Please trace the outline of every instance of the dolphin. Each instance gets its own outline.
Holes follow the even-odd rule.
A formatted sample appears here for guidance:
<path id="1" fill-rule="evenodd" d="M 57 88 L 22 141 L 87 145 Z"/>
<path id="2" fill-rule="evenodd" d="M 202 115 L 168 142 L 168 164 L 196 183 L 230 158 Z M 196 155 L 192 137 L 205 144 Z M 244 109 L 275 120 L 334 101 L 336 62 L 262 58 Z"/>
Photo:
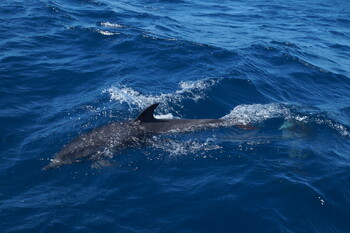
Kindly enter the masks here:
<path id="1" fill-rule="evenodd" d="M 227 121 L 223 119 L 158 119 L 154 117 L 154 111 L 159 104 L 157 103 L 148 107 L 141 112 L 136 119 L 130 121 L 116 122 L 93 129 L 92 131 L 84 134 L 76 138 L 66 145 L 56 154 L 49 164 L 42 169 L 43 170 L 59 167 L 63 165 L 81 162 L 85 160 L 92 160 L 99 161 L 109 153 L 112 154 L 119 150 L 129 147 L 141 145 L 145 140 L 153 135 L 175 132 L 187 132 L 200 130 L 210 128 L 224 126 Z M 248 126 L 236 125 L 235 126 L 246 129 L 250 129 Z"/>

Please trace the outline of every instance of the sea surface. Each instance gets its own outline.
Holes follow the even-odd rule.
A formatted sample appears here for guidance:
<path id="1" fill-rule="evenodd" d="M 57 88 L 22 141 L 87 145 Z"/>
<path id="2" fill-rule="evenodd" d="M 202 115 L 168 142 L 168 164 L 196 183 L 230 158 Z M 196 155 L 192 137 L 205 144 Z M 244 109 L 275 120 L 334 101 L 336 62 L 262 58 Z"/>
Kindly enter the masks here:
<path id="1" fill-rule="evenodd" d="M 0 0 L 0 232 L 23 232 L 28 233 L 51 232 L 158 232 L 317 233 L 350 233 L 350 2 L 346 0 L 333 1 L 317 0 L 266 1 L 260 0 L 235 1 L 163 0 L 54 0 Z M 154 135 L 151 143 L 108 154 L 100 161 L 87 161 L 45 171 L 41 170 L 62 147 L 78 136 L 100 126 L 116 121 L 132 120 L 146 107 L 154 103 L 161 103 L 156 111 L 157 118 L 222 118 L 246 125 L 248 129 L 231 126 L 181 133 Z"/>

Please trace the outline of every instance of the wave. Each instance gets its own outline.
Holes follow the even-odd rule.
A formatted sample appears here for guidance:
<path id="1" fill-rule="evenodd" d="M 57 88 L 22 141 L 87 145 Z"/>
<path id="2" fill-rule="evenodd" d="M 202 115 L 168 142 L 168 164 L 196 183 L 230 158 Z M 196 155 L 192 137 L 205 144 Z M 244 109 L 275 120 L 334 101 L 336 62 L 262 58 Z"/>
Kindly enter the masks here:
<path id="1" fill-rule="evenodd" d="M 291 117 L 291 113 L 290 109 L 285 106 L 281 104 L 272 103 L 270 104 L 261 104 L 243 105 L 239 105 L 234 108 L 230 113 L 222 117 L 222 119 L 233 121 L 237 124 L 246 125 L 263 122 L 268 119 L 277 118 L 286 118 L 286 119 Z"/>
<path id="2" fill-rule="evenodd" d="M 220 118 L 226 120 L 226 126 L 238 125 L 257 125 L 261 126 L 267 121 L 273 119 L 278 119 L 282 121 L 281 130 L 291 129 L 297 125 L 315 125 L 309 127 L 317 127 L 317 125 L 325 126 L 337 131 L 342 136 L 349 137 L 350 133 L 348 127 L 330 118 L 316 109 L 312 112 L 304 112 L 311 107 L 299 107 L 282 103 L 270 103 L 266 104 L 240 104 L 236 106 L 227 114 Z M 208 98 L 209 90 L 223 81 L 223 78 L 207 78 L 202 80 L 179 82 L 179 89 L 172 93 L 150 94 L 144 94 L 130 87 L 119 85 L 113 86 L 101 92 L 110 94 L 110 101 L 115 101 L 121 104 L 127 104 L 130 111 L 137 110 L 139 111 L 154 103 L 163 103 L 159 106 L 160 112 L 156 117 L 170 119 L 175 118 L 171 112 L 176 112 L 176 107 L 184 108 L 183 101 L 190 100 L 195 102 Z"/>

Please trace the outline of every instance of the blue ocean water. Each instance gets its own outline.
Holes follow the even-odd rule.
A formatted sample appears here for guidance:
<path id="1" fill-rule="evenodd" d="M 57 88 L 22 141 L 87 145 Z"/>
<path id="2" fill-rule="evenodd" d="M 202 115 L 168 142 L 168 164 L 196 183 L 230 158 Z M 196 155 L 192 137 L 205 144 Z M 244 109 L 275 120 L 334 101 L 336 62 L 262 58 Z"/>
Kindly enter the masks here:
<path id="1" fill-rule="evenodd" d="M 246 1 L 148 0 L 124 1 L 96 0 L 1 0 L 0 6 L 0 232 L 286 232 L 350 232 L 350 31 L 350 3 L 345 0 L 336 1 L 310 0 L 273 1 L 251 0 Z M 79 135 L 101 125 L 135 118 L 142 109 L 157 101 L 160 105 L 156 113 L 158 117 L 175 118 L 222 118 L 257 127 L 255 131 L 226 127 L 194 132 L 156 136 L 152 144 L 125 150 L 108 158 L 113 166 L 95 168 L 93 162 L 74 164 L 46 171 L 41 170 L 64 145 Z"/>

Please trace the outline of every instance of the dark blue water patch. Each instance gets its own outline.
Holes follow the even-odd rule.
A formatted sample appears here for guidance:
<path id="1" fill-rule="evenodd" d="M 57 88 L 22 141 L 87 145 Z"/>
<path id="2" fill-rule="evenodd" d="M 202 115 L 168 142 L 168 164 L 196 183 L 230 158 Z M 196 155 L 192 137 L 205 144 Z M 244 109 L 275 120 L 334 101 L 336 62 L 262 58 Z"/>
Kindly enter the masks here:
<path id="1" fill-rule="evenodd" d="M 241 104 L 251 104 L 259 102 L 262 103 L 267 103 L 268 101 L 257 89 L 253 83 L 250 80 L 229 78 L 226 78 L 220 81 L 218 85 L 213 87 L 211 92 L 208 93 L 209 96 L 213 96 L 214 99 L 225 99 L 225 103 L 230 107 Z M 246 94 L 248 92 L 252 94 L 248 97 Z M 221 91 L 217 91 L 218 88 Z"/>
<path id="2" fill-rule="evenodd" d="M 350 47 L 350 45 L 335 43 L 337 44 L 332 44 L 329 46 L 335 49 L 337 49 L 337 51 L 345 57 L 349 55 Z"/>
<path id="3" fill-rule="evenodd" d="M 340 109 L 341 113 L 344 115 L 344 119 L 346 117 L 350 117 L 350 107 L 345 107 Z"/>
<path id="4" fill-rule="evenodd" d="M 346 33 L 338 31 L 333 30 L 329 32 L 338 36 L 342 36 L 341 37 L 346 39 L 347 37 L 348 39 L 348 35 Z"/>
<path id="5" fill-rule="evenodd" d="M 230 51 L 226 51 L 221 49 L 209 46 L 202 44 L 193 43 L 184 41 L 170 40 L 166 40 L 146 35 L 140 35 L 132 40 L 124 43 L 125 44 L 120 44 L 115 47 L 116 52 L 131 52 L 135 51 L 140 56 L 152 59 L 153 61 L 157 61 L 161 60 L 166 62 L 167 60 L 171 61 L 173 65 L 183 62 L 184 66 L 186 63 L 190 65 L 194 63 L 194 61 L 200 61 L 206 64 L 210 64 L 211 60 L 210 59 L 214 60 L 219 59 L 222 63 L 222 60 L 227 59 L 231 59 L 235 58 L 235 53 Z M 168 58 L 165 60 L 164 54 L 173 54 L 173 57 Z M 163 49 L 154 53 L 153 50 L 159 47 Z M 171 69 L 171 65 L 169 68 Z"/>
<path id="6" fill-rule="evenodd" d="M 290 56 L 288 53 L 282 53 L 279 49 L 267 47 L 256 47 L 260 50 L 261 48 L 264 52 L 258 53 L 262 60 L 259 64 L 263 64 L 267 61 L 272 64 L 267 71 L 263 70 L 259 72 L 267 72 L 263 77 L 265 77 L 263 85 L 265 86 L 269 84 L 283 88 L 294 90 L 294 91 L 285 92 L 289 94 L 293 93 L 296 95 L 292 97 L 285 96 L 286 100 L 290 102 L 290 98 L 299 98 L 299 101 L 304 102 L 310 101 L 310 98 L 314 98 L 314 101 L 323 100 L 317 104 L 322 104 L 325 95 L 332 96 L 336 96 L 339 92 L 339 101 L 342 102 L 341 96 L 347 95 L 348 85 L 349 85 L 347 77 L 329 72 L 311 64 L 297 57 Z M 342 88 L 338 92 L 334 92 L 334 87 L 331 86 L 335 83 L 343 83 Z M 278 74 L 274 74 L 273 70 L 282 68 L 286 75 L 283 75 L 279 70 Z M 260 78 L 256 76 L 256 82 L 260 84 Z M 281 81 L 285 84 L 281 85 L 275 83 Z M 266 79 L 271 81 L 270 83 L 266 83 Z M 305 88 L 303 92 L 298 91 Z M 303 96 L 298 97 L 301 94 L 306 94 Z M 322 97 L 318 96 L 322 94 Z"/>

